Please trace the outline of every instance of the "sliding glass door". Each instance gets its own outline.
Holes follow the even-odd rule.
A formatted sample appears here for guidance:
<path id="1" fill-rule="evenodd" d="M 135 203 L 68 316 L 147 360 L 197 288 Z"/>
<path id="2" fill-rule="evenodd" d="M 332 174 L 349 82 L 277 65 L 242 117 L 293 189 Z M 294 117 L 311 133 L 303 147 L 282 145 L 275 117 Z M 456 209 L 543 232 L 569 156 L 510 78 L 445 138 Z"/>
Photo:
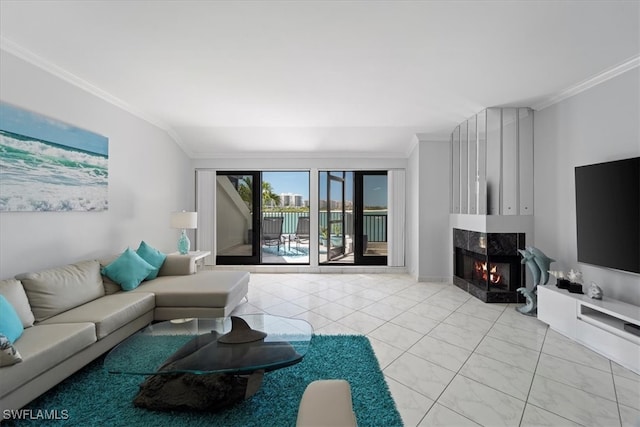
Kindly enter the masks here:
<path id="1" fill-rule="evenodd" d="M 262 179 L 262 233 L 261 264 L 309 264 L 310 219 L 309 210 L 309 171 L 265 171 L 261 173 Z"/>
<path id="2" fill-rule="evenodd" d="M 242 171 L 216 171 L 216 263 L 220 265 L 231 264 L 309 264 L 310 219 L 309 214 L 309 171 Z"/>
<path id="3" fill-rule="evenodd" d="M 355 192 L 355 241 L 354 260 L 357 265 L 387 265 L 388 239 L 388 183 L 386 171 L 357 171 L 354 178 Z"/>
<path id="4" fill-rule="evenodd" d="M 320 171 L 319 176 L 319 264 L 374 265 L 387 265 L 388 189 L 386 171 Z"/>
<path id="5" fill-rule="evenodd" d="M 220 265 L 241 264 L 258 264 L 260 260 L 260 226 L 261 208 L 260 173 L 255 171 L 245 172 L 224 172 L 218 171 L 216 175 L 216 245 L 217 251 L 216 264 Z"/>
<path id="6" fill-rule="evenodd" d="M 340 171 L 320 171 L 319 176 L 319 237 L 319 263 L 342 262 L 352 262 L 352 239 L 351 235 L 352 225 L 351 203 L 352 185 L 352 172 Z"/>

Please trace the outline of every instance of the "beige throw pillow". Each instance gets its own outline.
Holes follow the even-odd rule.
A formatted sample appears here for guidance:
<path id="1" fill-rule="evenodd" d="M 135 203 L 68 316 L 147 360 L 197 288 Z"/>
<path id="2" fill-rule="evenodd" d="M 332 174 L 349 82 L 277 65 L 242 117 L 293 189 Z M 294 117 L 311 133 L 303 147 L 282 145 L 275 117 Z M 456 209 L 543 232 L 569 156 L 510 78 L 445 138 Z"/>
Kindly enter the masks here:
<path id="1" fill-rule="evenodd" d="M 36 273 L 24 273 L 15 277 L 22 282 L 30 303 L 36 322 L 42 321 L 73 308 L 101 297 L 105 295 L 100 269 L 99 261 L 91 260 L 51 269 Z"/>
<path id="2" fill-rule="evenodd" d="M 33 314 L 26 294 L 21 282 L 15 279 L 8 279 L 4 280 L 0 280 L 0 292 L 15 309 L 21 321 L 24 328 L 32 326 L 35 319 Z"/>

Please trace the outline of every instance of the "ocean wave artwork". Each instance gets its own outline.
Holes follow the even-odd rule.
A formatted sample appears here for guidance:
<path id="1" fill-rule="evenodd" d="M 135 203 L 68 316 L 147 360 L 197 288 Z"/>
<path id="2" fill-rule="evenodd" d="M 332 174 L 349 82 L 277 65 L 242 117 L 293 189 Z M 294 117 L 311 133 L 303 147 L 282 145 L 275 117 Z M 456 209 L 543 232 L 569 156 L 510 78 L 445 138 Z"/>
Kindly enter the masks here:
<path id="1" fill-rule="evenodd" d="M 0 211 L 12 212 L 25 211 L 103 211 L 108 209 L 108 139 L 103 136 L 33 113 L 0 102 Z"/>

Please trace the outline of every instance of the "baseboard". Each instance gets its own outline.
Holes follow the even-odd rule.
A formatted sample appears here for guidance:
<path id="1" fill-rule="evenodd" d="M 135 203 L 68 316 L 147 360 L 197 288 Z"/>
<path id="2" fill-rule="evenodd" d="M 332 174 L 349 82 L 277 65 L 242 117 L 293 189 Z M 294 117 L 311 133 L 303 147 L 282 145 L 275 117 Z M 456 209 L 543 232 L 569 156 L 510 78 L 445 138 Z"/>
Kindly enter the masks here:
<path id="1" fill-rule="evenodd" d="M 443 283 L 452 283 L 452 278 L 450 277 L 425 276 L 424 276 L 418 276 L 417 279 L 418 282 L 424 282 Z"/>

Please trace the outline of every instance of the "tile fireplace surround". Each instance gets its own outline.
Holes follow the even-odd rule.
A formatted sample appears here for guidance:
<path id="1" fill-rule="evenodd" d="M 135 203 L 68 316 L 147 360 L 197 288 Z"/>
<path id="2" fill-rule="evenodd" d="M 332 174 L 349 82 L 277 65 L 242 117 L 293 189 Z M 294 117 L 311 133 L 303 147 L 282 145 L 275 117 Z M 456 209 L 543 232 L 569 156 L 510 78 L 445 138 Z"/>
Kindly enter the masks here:
<path id="1" fill-rule="evenodd" d="M 453 280 L 454 284 L 484 302 L 493 303 L 509 303 L 524 302 L 524 297 L 515 290 L 521 287 L 526 287 L 525 273 L 518 250 L 525 248 L 525 233 L 487 233 L 453 228 L 454 263 L 453 268 L 454 273 Z"/>

